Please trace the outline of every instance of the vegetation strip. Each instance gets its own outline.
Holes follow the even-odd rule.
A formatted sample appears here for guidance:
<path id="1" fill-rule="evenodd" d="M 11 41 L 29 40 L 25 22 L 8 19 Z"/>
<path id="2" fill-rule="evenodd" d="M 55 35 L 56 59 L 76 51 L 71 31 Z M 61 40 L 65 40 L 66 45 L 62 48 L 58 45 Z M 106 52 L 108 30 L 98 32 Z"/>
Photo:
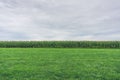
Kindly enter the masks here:
<path id="1" fill-rule="evenodd" d="M 120 41 L 0 41 L 0 48 L 120 48 Z"/>

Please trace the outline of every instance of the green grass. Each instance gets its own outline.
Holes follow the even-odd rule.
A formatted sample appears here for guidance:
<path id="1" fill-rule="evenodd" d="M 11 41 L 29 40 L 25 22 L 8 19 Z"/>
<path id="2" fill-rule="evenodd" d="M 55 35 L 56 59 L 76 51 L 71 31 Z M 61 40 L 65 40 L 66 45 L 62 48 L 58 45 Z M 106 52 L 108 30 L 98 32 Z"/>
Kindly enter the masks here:
<path id="1" fill-rule="evenodd" d="M 72 49 L 63 49 L 55 48 L 57 49 L 41 48 L 0 48 L 0 80 L 120 80 L 120 49 Z"/>

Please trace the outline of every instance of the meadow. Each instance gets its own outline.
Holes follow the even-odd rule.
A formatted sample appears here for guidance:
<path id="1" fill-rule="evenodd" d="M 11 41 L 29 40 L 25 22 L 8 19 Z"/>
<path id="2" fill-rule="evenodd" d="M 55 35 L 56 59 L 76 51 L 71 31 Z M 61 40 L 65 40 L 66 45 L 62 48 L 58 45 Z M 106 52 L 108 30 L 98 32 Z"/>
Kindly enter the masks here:
<path id="1" fill-rule="evenodd" d="M 120 49 L 89 49 L 71 48 L 0 48 L 0 80 L 120 80 Z"/>

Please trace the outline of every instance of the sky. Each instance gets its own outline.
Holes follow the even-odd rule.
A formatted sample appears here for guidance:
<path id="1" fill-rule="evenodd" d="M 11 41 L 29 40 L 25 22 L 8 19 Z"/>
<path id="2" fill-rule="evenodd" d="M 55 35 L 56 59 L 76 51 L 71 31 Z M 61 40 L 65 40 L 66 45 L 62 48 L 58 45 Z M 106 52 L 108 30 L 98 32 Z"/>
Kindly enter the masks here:
<path id="1" fill-rule="evenodd" d="M 27 40 L 120 40 L 120 0 L 0 0 L 0 40 Z"/>

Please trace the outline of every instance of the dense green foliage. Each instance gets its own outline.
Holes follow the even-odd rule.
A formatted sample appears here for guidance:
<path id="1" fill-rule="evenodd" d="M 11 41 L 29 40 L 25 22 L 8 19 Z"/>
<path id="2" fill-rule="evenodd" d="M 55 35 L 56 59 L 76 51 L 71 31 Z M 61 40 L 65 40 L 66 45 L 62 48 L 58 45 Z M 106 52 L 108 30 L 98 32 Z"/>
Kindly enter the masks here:
<path id="1" fill-rule="evenodd" d="M 120 49 L 72 49 L 66 48 L 68 49 L 63 48 L 59 49 L 41 48 L 11 48 L 0 48 L 0 80 L 120 80 Z"/>
<path id="2" fill-rule="evenodd" d="M 120 48 L 120 41 L 0 41 L 0 47 L 5 48 L 15 48 L 13 47 L 18 48 Z"/>

